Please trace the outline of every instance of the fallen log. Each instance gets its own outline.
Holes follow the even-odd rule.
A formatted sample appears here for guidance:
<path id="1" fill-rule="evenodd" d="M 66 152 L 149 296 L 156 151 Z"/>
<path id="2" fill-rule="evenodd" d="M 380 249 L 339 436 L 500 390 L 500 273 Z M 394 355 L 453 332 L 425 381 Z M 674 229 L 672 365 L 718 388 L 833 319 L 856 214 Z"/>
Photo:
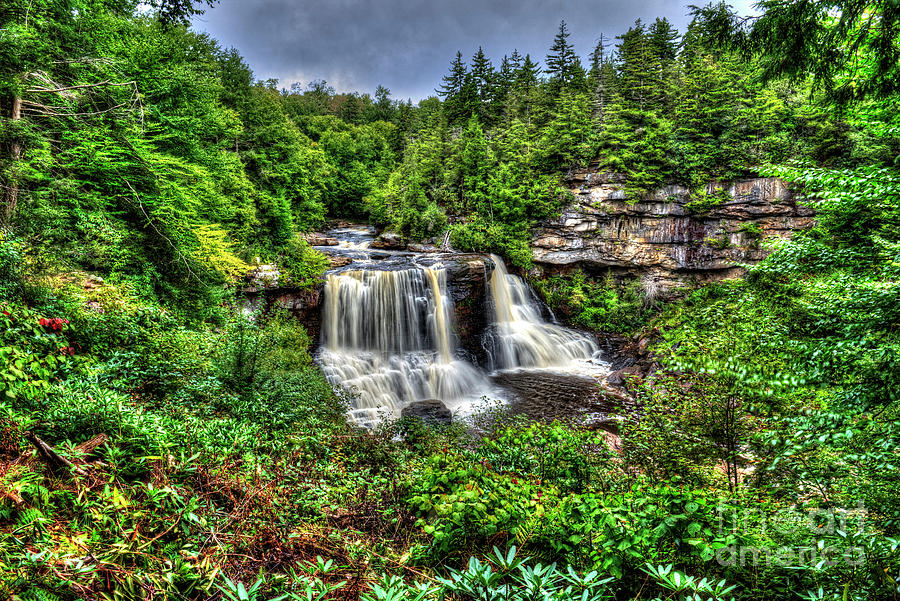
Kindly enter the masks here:
<path id="1" fill-rule="evenodd" d="M 96 435 L 89 440 L 80 444 L 75 447 L 75 451 L 84 456 L 90 455 L 92 453 L 98 448 L 110 440 L 110 437 L 103 433 L 101 433 Z"/>
<path id="2" fill-rule="evenodd" d="M 88 474 L 84 469 L 61 456 L 49 445 L 32 432 L 26 432 L 24 437 L 36 447 L 41 457 L 49 464 L 53 467 L 60 468 L 65 468 L 80 475 L 87 476 Z"/>

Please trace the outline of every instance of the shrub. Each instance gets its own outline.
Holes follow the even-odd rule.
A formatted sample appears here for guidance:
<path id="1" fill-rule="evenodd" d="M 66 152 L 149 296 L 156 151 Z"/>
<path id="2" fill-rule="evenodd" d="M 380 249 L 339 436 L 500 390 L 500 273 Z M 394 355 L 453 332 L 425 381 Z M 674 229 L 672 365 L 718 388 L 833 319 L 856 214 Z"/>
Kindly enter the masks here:
<path id="1" fill-rule="evenodd" d="M 691 201 L 685 204 L 685 208 L 693 214 L 702 215 L 709 213 L 716 207 L 732 199 L 728 191 L 717 186 L 712 193 L 708 193 L 705 189 L 696 190 L 691 192 Z"/>
<path id="2" fill-rule="evenodd" d="M 282 268 L 282 275 L 286 283 L 299 288 L 314 288 L 320 283 L 322 275 L 330 266 L 330 262 L 326 256 L 312 248 L 300 234 L 295 234 L 285 246 L 279 257 L 280 264 Z"/>
<path id="3" fill-rule="evenodd" d="M 582 270 L 570 276 L 557 276 L 532 281 L 543 298 L 554 310 L 558 310 L 579 325 L 590 329 L 607 332 L 627 332 L 638 328 L 644 323 L 649 315 L 640 281 L 635 281 L 625 285 L 616 284 L 609 273 L 603 280 L 590 279 Z"/>

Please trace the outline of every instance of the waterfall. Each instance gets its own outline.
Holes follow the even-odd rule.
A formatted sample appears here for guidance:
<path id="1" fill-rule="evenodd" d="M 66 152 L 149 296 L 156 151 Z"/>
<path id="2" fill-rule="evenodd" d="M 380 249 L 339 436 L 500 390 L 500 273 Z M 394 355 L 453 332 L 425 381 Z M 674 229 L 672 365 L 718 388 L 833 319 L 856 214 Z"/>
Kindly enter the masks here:
<path id="1" fill-rule="evenodd" d="M 350 390 L 356 396 L 351 417 L 364 424 L 378 421 L 378 411 L 388 411 L 397 416 L 404 405 L 415 400 L 440 399 L 452 409 L 463 402 L 475 400 L 490 389 L 489 380 L 473 365 L 456 357 L 456 344 L 452 330 L 453 308 L 446 291 L 446 271 L 436 266 L 428 268 L 409 268 L 395 271 L 377 270 L 358 270 L 327 275 L 322 326 L 322 343 L 318 359 L 328 380 L 335 386 Z"/>
<path id="2" fill-rule="evenodd" d="M 563 368 L 592 359 L 599 351 L 597 344 L 589 337 L 576 331 L 546 322 L 541 316 L 540 304 L 522 279 L 507 272 L 504 262 L 499 257 L 491 255 L 495 268 L 489 282 L 496 320 L 488 335 L 491 358 L 495 367 L 499 369 L 532 368 Z"/>

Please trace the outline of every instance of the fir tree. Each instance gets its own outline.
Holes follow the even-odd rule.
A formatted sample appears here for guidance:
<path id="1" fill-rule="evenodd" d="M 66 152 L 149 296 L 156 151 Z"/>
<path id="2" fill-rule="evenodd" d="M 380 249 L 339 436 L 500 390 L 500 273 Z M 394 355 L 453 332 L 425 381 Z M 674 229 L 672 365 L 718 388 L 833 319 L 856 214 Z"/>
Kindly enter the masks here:
<path id="1" fill-rule="evenodd" d="M 584 80 L 584 71 L 579 58 L 575 52 L 574 47 L 569 41 L 569 33 L 565 21 L 561 21 L 558 32 L 545 60 L 547 66 L 546 71 L 549 77 L 551 92 L 557 96 L 563 89 L 578 87 Z"/>
<path id="2" fill-rule="evenodd" d="M 472 113 L 475 108 L 476 92 L 471 75 L 462 57 L 462 53 L 458 51 L 450 67 L 450 72 L 442 78 L 442 86 L 435 90 L 444 100 L 448 121 L 452 124 L 459 124 L 464 122 Z"/>

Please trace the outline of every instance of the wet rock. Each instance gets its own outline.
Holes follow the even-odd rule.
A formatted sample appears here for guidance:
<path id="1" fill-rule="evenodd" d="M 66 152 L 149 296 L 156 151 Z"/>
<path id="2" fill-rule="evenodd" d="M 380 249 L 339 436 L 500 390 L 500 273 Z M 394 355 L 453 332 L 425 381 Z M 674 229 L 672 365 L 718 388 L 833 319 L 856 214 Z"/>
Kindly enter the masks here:
<path id="1" fill-rule="evenodd" d="M 337 246 L 339 243 L 337 239 L 318 232 L 314 232 L 305 234 L 304 238 L 311 246 Z"/>
<path id="2" fill-rule="evenodd" d="M 401 412 L 401 417 L 407 419 L 413 419 L 421 421 L 428 424 L 437 425 L 449 425 L 452 421 L 452 413 L 441 400 L 432 399 L 428 400 L 417 401 L 410 403 L 404 407 Z"/>
<path id="3" fill-rule="evenodd" d="M 285 287 L 281 288 L 247 288 L 243 290 L 238 302 L 243 312 L 248 315 L 259 311 L 268 312 L 274 309 L 286 310 L 293 318 L 299 320 L 305 327 L 310 336 L 311 341 L 318 340 L 320 325 L 320 313 L 319 309 L 324 295 L 322 290 L 325 286 L 321 285 L 313 289 L 301 289 Z"/>
<path id="4" fill-rule="evenodd" d="M 614 393 L 607 395 L 605 390 L 600 388 L 594 378 L 578 375 L 553 372 L 539 372 L 524 370 L 500 371 L 492 377 L 493 381 L 503 387 L 514 395 L 507 405 L 508 412 L 515 415 L 524 415 L 535 421 L 548 422 L 555 420 L 574 420 L 579 423 L 590 426 L 607 420 L 609 415 L 626 396 Z"/>
<path id="5" fill-rule="evenodd" d="M 353 260 L 351 257 L 344 255 L 328 255 L 329 260 L 331 268 L 336 268 L 345 266 L 353 262 Z"/>
<path id="6" fill-rule="evenodd" d="M 406 248 L 406 245 L 403 241 L 402 237 L 397 232 L 382 232 L 371 244 L 371 248 L 386 250 L 402 250 Z"/>
<path id="7" fill-rule="evenodd" d="M 442 252 L 440 248 L 432 244 L 422 244 L 414 243 L 408 245 L 407 248 L 410 252 L 423 253 L 437 253 Z"/>
<path id="8" fill-rule="evenodd" d="M 607 384 L 613 386 L 625 386 L 628 376 L 640 376 L 642 372 L 641 368 L 635 364 L 617 370 L 609 374 L 606 379 Z"/>
<path id="9" fill-rule="evenodd" d="M 489 292 L 487 286 L 494 265 L 482 255 L 455 255 L 449 260 L 441 258 L 447 272 L 447 281 L 448 291 L 454 306 L 455 321 L 454 329 L 461 347 L 472 356 L 477 364 L 487 365 L 486 351 L 482 343 L 482 336 L 488 327 L 490 317 L 487 299 Z"/>

